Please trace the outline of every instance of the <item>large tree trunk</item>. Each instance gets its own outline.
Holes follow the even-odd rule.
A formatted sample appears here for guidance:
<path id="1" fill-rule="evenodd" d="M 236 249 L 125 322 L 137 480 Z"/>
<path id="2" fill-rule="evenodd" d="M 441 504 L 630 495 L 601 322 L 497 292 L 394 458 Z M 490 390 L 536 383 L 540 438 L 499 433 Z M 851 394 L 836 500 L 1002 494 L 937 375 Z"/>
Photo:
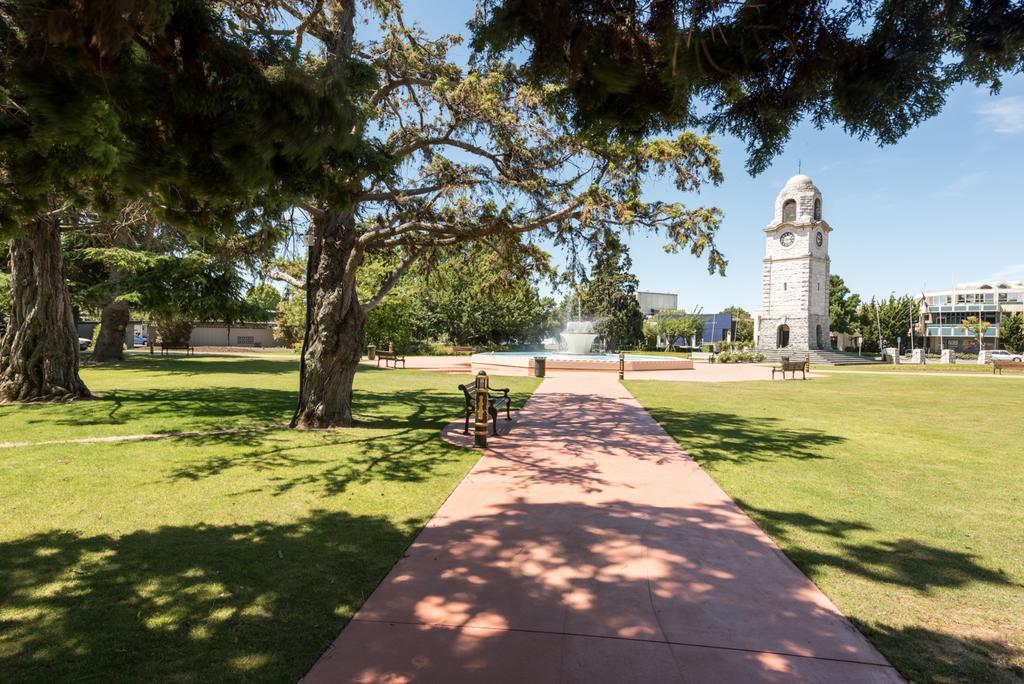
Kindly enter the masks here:
<path id="1" fill-rule="evenodd" d="M 90 360 L 95 363 L 101 363 L 121 361 L 125 358 L 123 351 L 126 331 L 130 316 L 129 303 L 115 300 L 107 303 L 102 310 L 99 334 L 96 341 Z"/>
<path id="2" fill-rule="evenodd" d="M 78 337 L 65 278 L 58 216 L 54 214 L 40 219 L 28 227 L 29 235 L 11 241 L 12 311 L 8 327 L 0 343 L 0 403 L 38 401 L 69 401 L 91 395 L 79 376 L 79 354 Z"/>
<path id="3" fill-rule="evenodd" d="M 314 241 L 309 250 L 307 269 L 307 319 L 301 360 L 299 401 L 291 426 L 306 429 L 352 426 L 353 421 L 352 410 L 352 387 L 363 345 L 366 316 L 356 295 L 356 272 L 363 257 L 356 249 L 355 219 L 353 215 L 329 213 L 312 224 Z"/>

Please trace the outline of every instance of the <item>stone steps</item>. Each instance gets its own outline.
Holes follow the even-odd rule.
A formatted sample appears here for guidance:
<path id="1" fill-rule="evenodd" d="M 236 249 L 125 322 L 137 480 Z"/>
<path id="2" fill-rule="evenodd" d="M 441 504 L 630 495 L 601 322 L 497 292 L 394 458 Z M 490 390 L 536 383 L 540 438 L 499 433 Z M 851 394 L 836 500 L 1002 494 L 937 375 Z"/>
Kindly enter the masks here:
<path id="1" fill-rule="evenodd" d="M 765 354 L 765 361 L 780 362 L 782 356 L 786 356 L 795 361 L 800 360 L 809 355 L 811 363 L 817 365 L 859 365 L 878 364 L 872 356 L 860 356 L 856 354 L 831 350 L 790 350 L 768 349 L 757 349 L 756 351 Z"/>

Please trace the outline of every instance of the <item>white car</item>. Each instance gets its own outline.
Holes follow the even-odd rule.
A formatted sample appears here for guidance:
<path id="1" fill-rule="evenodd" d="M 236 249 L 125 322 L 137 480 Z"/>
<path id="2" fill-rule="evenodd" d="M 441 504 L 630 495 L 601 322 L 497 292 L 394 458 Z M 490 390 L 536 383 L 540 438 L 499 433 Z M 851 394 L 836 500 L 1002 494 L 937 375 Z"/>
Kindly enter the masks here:
<path id="1" fill-rule="evenodd" d="M 996 350 L 991 352 L 991 360 L 996 361 L 1003 361 L 1024 362 L 1024 355 L 1014 353 L 1004 350 Z"/>

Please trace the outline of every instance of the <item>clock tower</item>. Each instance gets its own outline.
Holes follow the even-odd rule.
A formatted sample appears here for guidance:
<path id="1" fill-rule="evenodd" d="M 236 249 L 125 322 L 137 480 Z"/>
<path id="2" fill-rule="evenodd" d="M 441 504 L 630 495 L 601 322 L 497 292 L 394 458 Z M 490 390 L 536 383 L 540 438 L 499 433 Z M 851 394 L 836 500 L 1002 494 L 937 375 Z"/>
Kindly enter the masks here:
<path id="1" fill-rule="evenodd" d="M 763 265 L 762 301 L 757 348 L 793 351 L 831 348 L 829 325 L 829 290 L 830 260 L 828 254 L 830 227 L 822 218 L 822 195 L 809 176 L 800 174 L 789 179 L 776 198 L 773 219 L 765 229 L 766 249 Z"/>

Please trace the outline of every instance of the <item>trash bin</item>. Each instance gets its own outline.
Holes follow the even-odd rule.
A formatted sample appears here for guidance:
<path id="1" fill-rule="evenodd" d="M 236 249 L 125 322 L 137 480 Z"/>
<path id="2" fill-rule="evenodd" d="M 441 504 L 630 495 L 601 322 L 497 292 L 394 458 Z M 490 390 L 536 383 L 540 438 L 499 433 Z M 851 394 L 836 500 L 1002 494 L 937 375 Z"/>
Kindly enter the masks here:
<path id="1" fill-rule="evenodd" d="M 376 346 L 371 344 L 367 348 L 367 355 L 368 359 L 372 361 L 376 359 Z"/>
<path id="2" fill-rule="evenodd" d="M 538 378 L 544 378 L 546 370 L 546 358 L 544 357 L 538 356 L 534 358 L 534 376 Z"/>

